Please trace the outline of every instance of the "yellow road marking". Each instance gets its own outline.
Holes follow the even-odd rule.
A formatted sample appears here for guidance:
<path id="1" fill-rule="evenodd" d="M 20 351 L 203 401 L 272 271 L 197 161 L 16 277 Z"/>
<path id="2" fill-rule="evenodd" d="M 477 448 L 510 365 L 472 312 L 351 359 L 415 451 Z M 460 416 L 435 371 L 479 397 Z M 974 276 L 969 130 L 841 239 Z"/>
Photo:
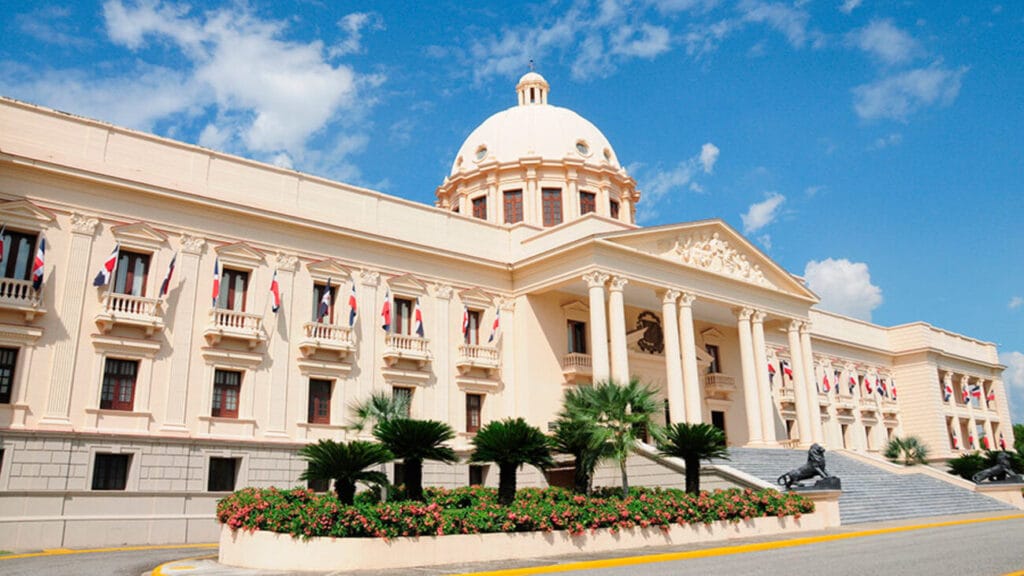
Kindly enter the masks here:
<path id="1" fill-rule="evenodd" d="M 1024 518 L 1024 513 L 1005 516 L 949 521 L 867 530 L 856 532 L 843 533 L 722 547 L 683 552 L 666 553 L 577 562 L 571 563 L 460 574 L 455 576 L 524 576 L 572 571 L 632 566 L 644 564 L 747 553 L 855 538 L 917 530 Z M 1017 572 L 1006 576 L 1024 576 L 1024 572 Z"/>
<path id="2" fill-rule="evenodd" d="M 200 544 L 158 545 L 100 548 L 75 550 L 65 548 L 49 549 L 33 553 L 15 554 L 0 556 L 0 561 L 25 558 L 96 553 L 138 551 L 195 548 L 215 548 L 220 544 L 214 543 L 204 543 Z"/>
<path id="3" fill-rule="evenodd" d="M 206 555 L 202 556 L 191 557 L 170 561 L 157 566 L 150 572 L 150 576 L 166 576 L 165 571 L 164 572 L 166 566 L 180 562 L 185 562 L 189 561 L 216 558 L 218 555 Z M 191 569 L 195 569 L 195 566 L 186 565 L 166 569 L 168 570 L 175 571 Z"/>
<path id="4" fill-rule="evenodd" d="M 1003 575 L 1004 576 L 1024 576 L 1024 570 L 1020 570 L 1022 571 L 1017 571 Z"/>

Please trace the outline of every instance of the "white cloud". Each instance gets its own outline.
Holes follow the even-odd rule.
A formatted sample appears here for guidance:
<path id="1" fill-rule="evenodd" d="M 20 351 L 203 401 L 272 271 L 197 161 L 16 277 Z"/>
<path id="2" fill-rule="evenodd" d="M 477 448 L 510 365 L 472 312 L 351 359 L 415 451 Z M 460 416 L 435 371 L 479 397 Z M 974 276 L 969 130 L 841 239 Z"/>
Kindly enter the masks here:
<path id="1" fill-rule="evenodd" d="M 761 229 L 775 221 L 779 214 L 781 205 L 785 200 L 784 196 L 776 192 L 771 192 L 766 195 L 766 199 L 760 202 L 750 205 L 747 212 L 741 216 L 744 227 L 744 233 L 749 234 L 757 231 Z"/>
<path id="2" fill-rule="evenodd" d="M 699 158 L 705 173 L 709 174 L 713 172 L 714 165 L 716 163 L 720 153 L 720 149 L 712 143 L 709 142 L 704 144 L 701 149 L 700 157 Z"/>
<path id="3" fill-rule="evenodd" d="M 887 135 L 877 138 L 868 149 L 875 150 L 880 150 L 901 144 L 902 138 L 902 134 L 894 132 Z"/>
<path id="4" fill-rule="evenodd" d="M 364 29 L 379 30 L 384 29 L 382 17 L 375 13 L 366 13 L 356 12 L 344 16 L 337 24 L 340 29 L 347 33 L 347 37 L 329 50 L 330 57 L 335 57 L 362 52 L 362 35 Z"/>
<path id="5" fill-rule="evenodd" d="M 815 197 L 818 193 L 826 189 L 827 187 L 823 185 L 815 185 L 811 186 L 808 186 L 804 191 L 806 197 L 811 198 Z"/>
<path id="6" fill-rule="evenodd" d="M 933 105 L 947 106 L 955 100 L 959 92 L 963 76 L 968 68 L 949 69 L 937 64 L 926 68 L 914 69 L 886 77 L 876 82 L 859 86 L 853 89 L 855 110 L 860 117 L 866 119 L 884 118 L 902 120 L 922 107 Z"/>
<path id="7" fill-rule="evenodd" d="M 766 233 L 762 235 L 758 236 L 758 240 L 762 245 L 765 249 L 770 251 L 772 247 L 772 242 L 771 235 Z"/>
<path id="8" fill-rule="evenodd" d="M 850 43 L 885 64 L 890 65 L 898 64 L 910 61 L 922 53 L 922 49 L 914 38 L 893 24 L 891 20 L 874 20 L 865 27 L 852 32 L 849 36 Z"/>
<path id="9" fill-rule="evenodd" d="M 793 6 L 781 3 L 770 3 L 757 0 L 743 0 L 739 6 L 744 21 L 764 24 L 783 34 L 792 45 L 798 48 L 804 45 L 808 36 L 807 27 L 810 17 L 808 13 Z"/>
<path id="10" fill-rule="evenodd" d="M 1014 422 L 1024 422 L 1024 354 L 1018 351 L 999 353 L 999 362 L 1007 366 L 1003 374 L 1003 380 L 1005 388 L 1010 400 L 1011 418 Z"/>
<path id="11" fill-rule="evenodd" d="M 846 14 L 849 14 L 858 7 L 859 7 L 863 0 L 843 0 L 839 8 L 840 11 Z"/>
<path id="12" fill-rule="evenodd" d="M 846 259 L 837 259 L 828 258 L 822 261 L 811 261 L 807 263 L 804 274 L 808 287 L 822 299 L 819 306 L 823 309 L 869 321 L 873 310 L 883 302 L 881 289 L 871 283 L 870 274 L 867 264 L 850 262 Z"/>
<path id="13" fill-rule="evenodd" d="M 611 35 L 610 46 L 613 54 L 617 54 L 650 59 L 670 49 L 670 34 L 667 28 L 648 24 L 643 24 L 638 27 L 623 26 Z"/>
<path id="14" fill-rule="evenodd" d="M 1024 299 L 1020 296 L 1015 296 L 1010 299 L 1008 304 L 1008 308 L 1012 310 L 1019 309 L 1024 303 Z"/>

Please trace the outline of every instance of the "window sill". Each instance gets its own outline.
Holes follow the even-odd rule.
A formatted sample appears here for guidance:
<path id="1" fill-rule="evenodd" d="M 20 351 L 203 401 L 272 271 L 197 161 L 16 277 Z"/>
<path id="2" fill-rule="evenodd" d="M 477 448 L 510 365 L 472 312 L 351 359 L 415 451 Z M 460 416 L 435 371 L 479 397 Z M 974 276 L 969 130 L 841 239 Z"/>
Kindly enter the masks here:
<path id="1" fill-rule="evenodd" d="M 141 411 L 97 408 L 86 408 L 85 411 L 88 414 L 108 415 L 119 416 L 152 418 L 152 413 L 147 411 Z"/>
<path id="2" fill-rule="evenodd" d="M 201 421 L 214 422 L 250 424 L 255 424 L 256 420 L 252 418 L 241 418 L 206 416 L 200 416 L 197 418 Z"/>
<path id="3" fill-rule="evenodd" d="M 344 430 L 347 428 L 344 426 L 339 424 L 335 424 L 313 423 L 301 421 L 295 424 L 300 428 L 316 429 L 327 430 Z"/>

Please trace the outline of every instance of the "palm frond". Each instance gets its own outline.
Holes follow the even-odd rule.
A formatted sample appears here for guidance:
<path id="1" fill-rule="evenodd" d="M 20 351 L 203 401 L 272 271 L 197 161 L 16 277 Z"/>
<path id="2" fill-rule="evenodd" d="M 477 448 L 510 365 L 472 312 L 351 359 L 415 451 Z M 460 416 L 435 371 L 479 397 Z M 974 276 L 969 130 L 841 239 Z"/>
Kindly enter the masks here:
<path id="1" fill-rule="evenodd" d="M 447 423 L 431 420 L 415 420 L 407 418 L 396 418 L 379 422 L 374 429 L 374 436 L 392 452 L 396 458 L 405 459 L 431 460 L 452 463 L 458 460 L 453 449 L 443 444 L 455 438 L 455 433 Z"/>

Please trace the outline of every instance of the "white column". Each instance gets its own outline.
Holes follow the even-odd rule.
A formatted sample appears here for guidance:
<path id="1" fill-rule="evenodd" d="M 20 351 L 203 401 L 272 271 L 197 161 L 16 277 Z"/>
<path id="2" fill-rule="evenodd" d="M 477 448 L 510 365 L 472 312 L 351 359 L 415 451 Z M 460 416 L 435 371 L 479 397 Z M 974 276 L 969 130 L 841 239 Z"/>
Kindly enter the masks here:
<path id="1" fill-rule="evenodd" d="M 298 257 L 292 254 L 277 253 L 274 262 L 283 301 L 282 309 L 277 313 L 270 312 L 270 321 L 268 327 L 270 334 L 269 350 L 272 360 L 267 385 L 269 389 L 268 424 L 265 435 L 269 437 L 287 437 L 287 423 L 288 393 L 293 355 L 290 342 L 289 327 L 294 327 L 301 313 L 296 307 L 294 280 Z M 337 300 L 344 302 L 342 296 L 344 290 L 339 286 Z M 265 305 L 264 311 L 270 307 Z M 308 385 L 304 382 L 299 385 Z"/>
<path id="2" fill-rule="evenodd" d="M 496 302 L 496 309 L 500 309 L 501 313 L 500 329 L 499 336 L 493 344 L 499 348 L 499 353 L 501 358 L 500 371 L 502 386 L 501 392 L 502 396 L 504 413 L 502 417 L 514 417 L 520 414 L 519 406 L 528 404 L 529 398 L 523 398 L 520 403 L 519 395 L 529 392 L 527 388 L 517 386 L 516 373 L 516 351 L 518 347 L 515 325 L 515 299 L 498 298 Z"/>
<path id="3" fill-rule="evenodd" d="M 205 239 L 185 235 L 180 238 L 180 255 L 176 280 L 172 284 L 165 311 L 174 315 L 173 323 L 170 318 L 165 318 L 175 358 L 168 363 L 166 407 L 161 432 L 184 434 L 189 431 L 185 423 L 189 383 L 192 379 L 191 372 L 193 354 L 192 343 L 195 332 L 194 324 L 197 311 L 197 299 L 200 270 L 200 255 L 205 244 Z M 205 313 L 205 306 L 198 306 Z"/>
<path id="4" fill-rule="evenodd" d="M 629 281 L 625 278 L 616 276 L 611 279 L 609 287 L 609 325 L 613 379 L 622 384 L 629 382 L 630 376 L 628 361 L 628 354 L 626 342 L 626 331 L 623 288 Z"/>
<path id="5" fill-rule="evenodd" d="M 953 385 L 952 376 L 952 372 L 945 371 L 943 377 L 943 395 L 945 395 L 945 391 L 947 387 L 950 392 L 950 398 L 948 402 L 951 406 L 956 406 L 958 399 L 955 392 Z"/>
<path id="6" fill-rule="evenodd" d="M 824 444 L 824 439 L 817 388 L 815 381 L 815 373 L 813 369 L 813 354 L 811 344 L 809 323 L 805 322 L 800 325 L 801 355 L 803 363 L 805 380 L 805 388 L 808 398 L 809 414 L 812 438 L 815 443 Z"/>
<path id="7" fill-rule="evenodd" d="M 737 311 L 740 354 L 743 383 L 744 403 L 748 433 L 748 444 L 757 445 L 762 444 L 762 431 L 759 394 L 754 364 L 755 364 L 750 320 L 754 311 L 746 307 Z"/>
<path id="8" fill-rule="evenodd" d="M 811 415 L 806 388 L 799 332 L 800 322 L 793 319 L 789 325 L 787 331 L 791 357 L 791 369 L 793 373 L 793 383 L 799 431 L 799 438 L 801 446 L 808 446 L 814 441 L 810 423 Z"/>
<path id="9" fill-rule="evenodd" d="M 436 378 L 435 395 L 435 413 L 426 417 L 444 422 L 454 422 L 452 415 L 459 413 L 458 408 L 462 397 L 457 392 L 451 368 L 452 364 L 452 355 L 458 355 L 458 345 L 452 345 L 451 337 L 454 327 L 450 320 L 451 300 L 454 290 L 452 286 L 445 284 L 435 284 L 432 289 L 435 300 L 435 309 L 434 318 L 428 327 L 432 329 L 431 347 L 433 351 L 433 368 Z M 465 430 L 464 424 L 461 429 Z"/>
<path id="10" fill-rule="evenodd" d="M 590 331 L 593 380 L 596 382 L 608 380 L 610 375 L 608 341 L 608 333 L 606 321 L 605 300 L 605 285 L 610 275 L 595 271 L 584 275 L 583 280 L 588 284 L 589 293 Z"/>
<path id="11" fill-rule="evenodd" d="M 754 357 L 754 367 L 758 389 L 759 407 L 761 417 L 762 437 L 764 442 L 770 444 L 776 443 L 776 433 L 774 421 L 774 408 L 771 393 L 771 385 L 769 381 L 767 370 L 768 364 L 763 324 L 766 317 L 765 313 L 759 311 L 754 313 L 751 319 Z"/>
<path id="12" fill-rule="evenodd" d="M 998 440 L 993 434 L 993 428 L 990 420 L 986 418 L 983 422 L 983 426 L 985 434 L 988 439 L 989 445 L 989 450 L 999 450 Z M 984 447 L 983 443 L 982 445 L 983 449 Z"/>
<path id="13" fill-rule="evenodd" d="M 700 391 L 700 384 L 696 354 L 695 332 L 693 323 L 692 306 L 696 296 L 684 292 L 678 299 L 679 315 L 680 344 L 682 353 L 683 387 L 686 406 L 686 420 L 690 423 L 701 423 L 703 418 Z"/>
<path id="14" fill-rule="evenodd" d="M 666 393 L 669 405 L 671 423 L 682 422 L 686 420 L 686 415 L 683 389 L 683 373 L 682 369 L 678 322 L 676 307 L 676 302 L 680 295 L 679 291 L 667 290 L 662 296 L 662 313 L 664 325 L 666 372 Z"/>
<path id="15" fill-rule="evenodd" d="M 91 250 L 95 230 L 99 223 L 98 219 L 73 213 L 71 217 L 71 232 L 66 271 L 63 275 L 63 296 L 57 318 L 65 337 L 57 339 L 54 349 L 46 411 L 39 424 L 63 426 L 71 425 L 69 417 L 72 384 L 74 380 L 86 289 L 89 285 L 88 278 Z M 47 286 L 44 276 L 43 290 L 54 290 L 56 286 Z M 51 247 L 51 255 L 59 253 Z"/>
<path id="16" fill-rule="evenodd" d="M 384 387 L 376 383 L 379 375 L 378 344 L 382 347 L 384 340 L 384 332 L 381 327 L 380 311 L 383 303 L 378 288 L 380 280 L 380 272 L 364 269 L 358 272 L 357 305 L 358 315 L 355 328 L 358 337 L 355 347 L 353 363 L 359 367 L 355 389 L 351 394 L 349 402 L 362 402 L 373 392 Z"/>

